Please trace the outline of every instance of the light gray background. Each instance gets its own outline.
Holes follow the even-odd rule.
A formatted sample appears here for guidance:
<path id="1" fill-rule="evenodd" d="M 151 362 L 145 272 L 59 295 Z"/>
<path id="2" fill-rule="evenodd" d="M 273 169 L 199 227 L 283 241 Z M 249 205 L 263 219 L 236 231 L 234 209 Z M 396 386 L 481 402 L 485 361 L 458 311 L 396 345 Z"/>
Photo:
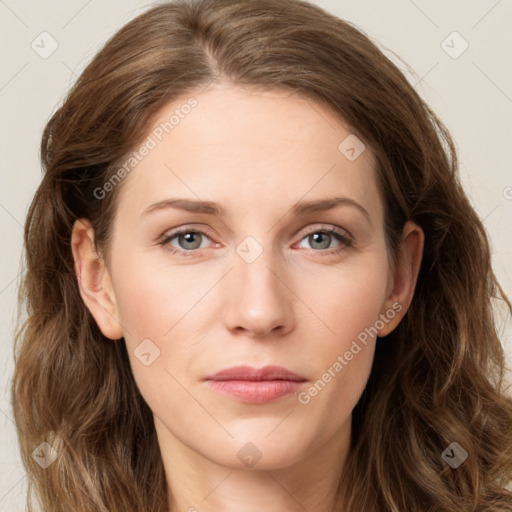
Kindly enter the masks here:
<path id="1" fill-rule="evenodd" d="M 511 254 L 512 184 L 511 162 L 512 71 L 510 54 L 512 49 L 512 2 L 508 0 L 477 1 L 415 0 L 316 0 L 315 3 L 352 22 L 386 48 L 386 54 L 400 65 L 416 88 L 450 129 L 459 150 L 462 181 L 491 238 L 495 270 L 507 293 L 512 296 Z M 0 213 L 2 264 L 0 268 L 0 320 L 1 324 L 0 409 L 0 509 L 7 511 L 24 510 L 26 479 L 20 463 L 9 398 L 9 386 L 13 368 L 12 347 L 17 285 L 22 244 L 22 227 L 29 202 L 40 180 L 39 146 L 42 129 L 78 73 L 112 33 L 151 4 L 141 0 L 90 0 L 46 1 L 0 0 L 0 23 L 1 45 L 0 90 L 1 132 Z M 58 42 L 58 49 L 45 60 L 30 46 L 34 40 L 42 52 L 51 49 L 49 36 L 39 36 L 45 30 Z M 501 326 L 509 365 L 512 366 L 512 345 L 510 323 Z M 463 47 L 463 40 L 453 36 L 446 38 L 456 30 L 470 46 L 458 58 L 453 58 Z M 417 74 L 409 73 L 392 52 L 404 59 Z"/>

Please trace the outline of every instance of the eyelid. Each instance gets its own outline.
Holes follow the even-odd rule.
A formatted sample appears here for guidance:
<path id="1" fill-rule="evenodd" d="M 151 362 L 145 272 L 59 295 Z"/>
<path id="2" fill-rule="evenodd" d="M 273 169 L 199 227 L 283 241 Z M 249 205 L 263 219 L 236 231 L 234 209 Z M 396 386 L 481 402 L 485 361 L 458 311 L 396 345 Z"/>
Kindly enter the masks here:
<path id="1" fill-rule="evenodd" d="M 203 225 L 199 225 L 200 227 L 196 227 L 197 225 L 184 225 L 179 227 L 167 230 L 160 236 L 158 238 L 159 241 L 164 241 L 173 238 L 177 235 L 190 232 L 199 233 L 208 236 L 208 238 L 212 238 L 208 233 L 208 228 Z"/>
<path id="2" fill-rule="evenodd" d="M 347 229 L 332 225 L 328 224 L 324 224 L 320 223 L 321 227 L 315 226 L 306 229 L 303 238 L 308 235 L 314 233 L 324 231 L 336 233 L 345 238 L 349 240 L 353 243 L 355 240 L 351 233 Z"/>

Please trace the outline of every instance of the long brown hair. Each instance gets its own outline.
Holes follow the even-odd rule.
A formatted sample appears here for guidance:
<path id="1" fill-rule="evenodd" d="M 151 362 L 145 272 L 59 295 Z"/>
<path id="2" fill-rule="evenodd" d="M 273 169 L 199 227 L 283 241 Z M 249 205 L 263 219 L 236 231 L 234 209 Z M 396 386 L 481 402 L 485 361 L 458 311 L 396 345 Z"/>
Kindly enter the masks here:
<path id="1" fill-rule="evenodd" d="M 45 511 L 162 512 L 168 508 L 167 485 L 151 412 L 134 382 L 124 341 L 105 339 L 80 297 L 70 245 L 73 221 L 84 216 L 93 223 L 98 249 L 106 254 L 120 186 L 101 200 L 93 193 L 111 179 L 124 157 L 143 139 L 152 116 L 166 103 L 190 91 L 204 89 L 217 78 L 229 83 L 287 90 L 329 107 L 375 152 L 386 211 L 386 233 L 390 254 L 395 255 L 404 223 L 411 219 L 425 230 L 425 250 L 414 299 L 403 321 L 376 349 L 374 365 L 366 388 L 353 413 L 353 432 L 350 452 L 339 487 L 339 497 L 345 512 L 411 512 L 512 511 L 512 493 L 507 489 L 512 475 L 512 401 L 503 391 L 505 360 L 494 317 L 493 298 L 512 309 L 492 270 L 488 235 L 459 183 L 456 150 L 447 130 L 398 69 L 369 38 L 352 25 L 302 0 L 193 0 L 159 4 L 131 21 L 110 39 L 83 72 L 44 130 L 41 149 L 44 176 L 29 209 L 25 230 L 26 270 L 20 296 L 26 318 L 17 332 L 12 398 L 22 458 L 29 478 L 28 510 L 33 490 Z M 55 451 L 56 460 L 44 468 L 34 460 L 33 451 L 46 441 Z M 455 441 L 469 456 L 455 469 L 441 455 Z"/>

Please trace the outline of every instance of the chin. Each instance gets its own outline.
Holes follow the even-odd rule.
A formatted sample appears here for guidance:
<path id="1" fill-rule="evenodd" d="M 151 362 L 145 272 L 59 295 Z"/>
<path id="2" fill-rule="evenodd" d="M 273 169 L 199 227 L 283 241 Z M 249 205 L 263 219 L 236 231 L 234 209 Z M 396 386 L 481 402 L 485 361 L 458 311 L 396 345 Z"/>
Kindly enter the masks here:
<path id="1" fill-rule="evenodd" d="M 304 439 L 296 439 L 290 436 L 270 434 L 269 438 L 265 438 L 268 434 L 266 429 L 264 435 L 260 430 L 253 435 L 246 433 L 242 440 L 231 440 L 221 453 L 215 453 L 213 457 L 208 457 L 214 462 L 233 469 L 262 470 L 266 471 L 286 469 L 302 460 L 314 447 L 304 445 Z"/>

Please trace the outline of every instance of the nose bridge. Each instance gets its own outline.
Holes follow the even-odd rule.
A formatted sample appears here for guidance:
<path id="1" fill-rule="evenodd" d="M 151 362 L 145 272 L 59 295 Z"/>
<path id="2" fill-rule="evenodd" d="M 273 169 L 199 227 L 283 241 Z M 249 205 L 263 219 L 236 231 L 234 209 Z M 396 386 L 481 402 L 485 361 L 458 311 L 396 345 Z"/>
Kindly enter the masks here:
<path id="1" fill-rule="evenodd" d="M 288 330 L 293 322 L 292 295 L 283 282 L 286 282 L 285 270 L 280 257 L 273 248 L 270 235 L 261 242 L 253 236 L 247 236 L 235 249 L 233 270 L 230 274 L 230 295 L 226 319 L 231 328 L 243 328 L 259 335 L 268 333 L 277 328 Z"/>
<path id="2" fill-rule="evenodd" d="M 280 283 L 275 274 L 279 272 L 280 265 L 278 256 L 268 242 L 265 246 L 257 242 L 251 235 L 236 247 L 235 270 L 235 278 L 243 284 L 244 289 L 251 289 L 253 293 L 263 293 L 271 296 L 279 293 L 278 287 Z"/>

